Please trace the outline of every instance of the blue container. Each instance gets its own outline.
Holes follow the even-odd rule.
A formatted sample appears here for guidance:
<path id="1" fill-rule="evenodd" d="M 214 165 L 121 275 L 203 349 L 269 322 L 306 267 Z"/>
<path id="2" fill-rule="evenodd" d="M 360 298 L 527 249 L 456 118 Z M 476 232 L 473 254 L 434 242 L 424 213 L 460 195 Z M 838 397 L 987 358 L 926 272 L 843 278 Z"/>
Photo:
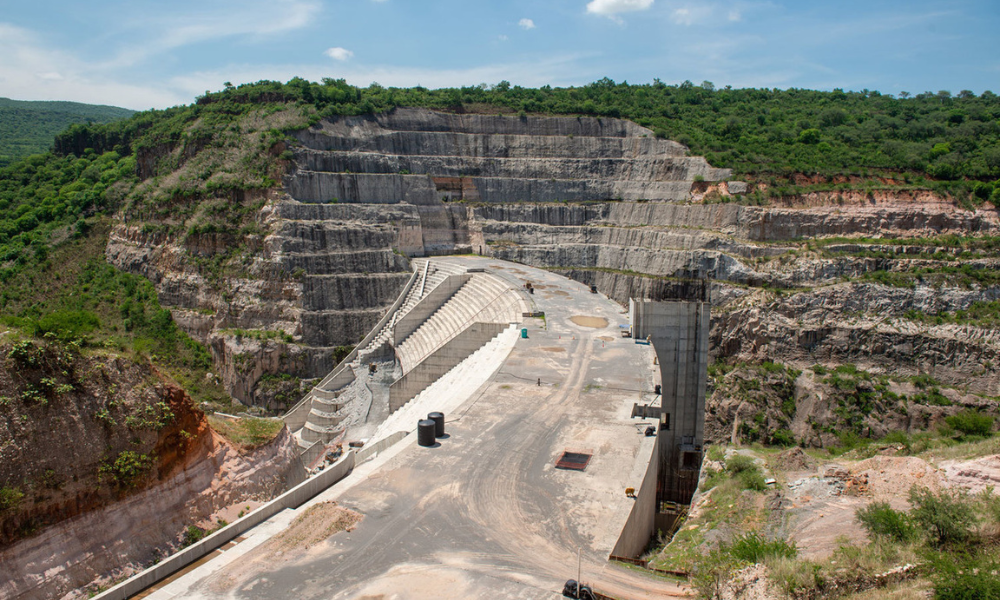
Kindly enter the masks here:
<path id="1" fill-rule="evenodd" d="M 521 331 L 521 338 L 524 339 L 528 338 L 528 332 L 527 328 L 522 328 Z"/>

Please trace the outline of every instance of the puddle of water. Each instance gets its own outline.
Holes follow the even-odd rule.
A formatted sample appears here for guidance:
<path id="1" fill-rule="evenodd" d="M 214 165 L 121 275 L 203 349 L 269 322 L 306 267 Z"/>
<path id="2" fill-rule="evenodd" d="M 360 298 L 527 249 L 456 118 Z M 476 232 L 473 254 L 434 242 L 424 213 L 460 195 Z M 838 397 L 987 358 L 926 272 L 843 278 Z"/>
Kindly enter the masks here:
<path id="1" fill-rule="evenodd" d="M 608 320 L 602 317 L 584 316 L 574 316 L 569 319 L 575 324 L 583 327 L 596 328 L 603 328 L 608 326 Z"/>

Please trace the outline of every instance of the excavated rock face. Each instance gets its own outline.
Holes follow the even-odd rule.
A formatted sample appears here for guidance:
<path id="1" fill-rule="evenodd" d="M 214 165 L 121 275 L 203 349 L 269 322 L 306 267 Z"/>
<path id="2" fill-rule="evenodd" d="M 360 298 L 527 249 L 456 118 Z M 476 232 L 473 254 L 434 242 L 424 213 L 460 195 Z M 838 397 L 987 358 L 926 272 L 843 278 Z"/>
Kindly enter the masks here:
<path id="1" fill-rule="evenodd" d="M 95 509 L 173 475 L 208 432 L 207 422 L 183 391 L 160 376 L 151 367 L 119 357 L 81 357 L 69 346 L 56 343 L 40 345 L 29 342 L 8 342 L 0 345 L 0 490 L 2 494 L 0 516 L 0 547 L 40 528 Z"/>
<path id="2" fill-rule="evenodd" d="M 409 276 L 409 256 L 472 251 L 555 270 L 589 284 L 625 305 L 630 297 L 653 294 L 675 277 L 712 277 L 714 304 L 711 353 L 717 360 L 786 362 L 801 370 L 813 364 L 850 362 L 875 373 L 906 377 L 928 372 L 943 385 L 966 387 L 970 392 L 997 394 L 998 350 L 996 329 L 982 322 L 935 322 L 913 316 L 949 313 L 996 300 L 1000 292 L 989 277 L 953 276 L 956 267 L 988 274 L 1000 266 L 1000 254 L 992 250 L 968 253 L 927 240 L 945 235 L 995 235 L 1000 219 L 992 206 L 969 212 L 924 190 L 831 191 L 771 200 L 767 207 L 740 202 L 741 194 L 764 192 L 767 186 L 719 181 L 730 175 L 634 123 L 613 119 L 446 114 L 420 109 L 399 109 L 383 115 L 333 118 L 297 132 L 288 147 L 295 157 L 281 193 L 273 189 L 256 218 L 261 232 L 247 238 L 255 250 L 221 278 L 208 276 L 200 265 L 226 251 L 228 240 L 210 232 L 187 236 L 182 244 L 143 233 L 138 225 L 118 227 L 107 254 L 117 265 L 150 276 L 184 328 L 212 345 L 226 387 L 239 399 L 278 411 L 287 406 L 288 391 L 262 393 L 261 376 L 282 372 L 305 378 L 325 375 L 340 347 L 358 342 L 390 305 Z M 718 410 L 719 433 L 732 427 L 735 410 Z M 245 329 L 277 329 L 292 337 L 246 335 Z M 765 429 L 791 428 L 791 419 L 768 418 Z M 794 425 L 795 435 L 813 440 L 807 429 Z"/>
<path id="3" fill-rule="evenodd" d="M 157 284 L 161 303 L 173 307 L 175 319 L 190 333 L 211 346 L 225 387 L 238 399 L 276 411 L 287 408 L 286 394 L 263 393 L 258 384 L 266 373 L 288 373 L 304 379 L 325 375 L 342 349 L 360 340 L 393 302 L 410 274 L 409 256 L 486 250 L 486 239 L 496 232 L 479 230 L 480 218 L 466 202 L 496 203 L 502 212 L 509 203 L 623 200 L 680 200 L 688 197 L 695 177 L 712 181 L 728 176 L 728 171 L 711 167 L 703 158 L 686 156 L 686 149 L 677 143 L 656 139 L 651 131 L 619 119 L 522 117 L 447 114 L 420 109 L 399 109 L 383 115 L 335 118 L 297 132 L 291 147 L 295 167 L 285 179 L 285 191 L 229 199 L 247 206 L 264 201 L 255 219 L 257 230 L 241 238 L 194 226 L 181 238 L 134 222 L 122 223 L 114 230 L 107 252 L 109 260 L 124 269 L 143 274 Z M 556 219 L 563 213 L 580 225 L 576 207 L 546 204 L 538 208 Z M 142 171 L 148 175 L 160 172 L 151 158 Z M 589 216 L 602 217 L 609 208 L 598 204 Z M 212 211 L 212 200 L 192 213 Z M 242 247 L 242 255 L 233 255 L 234 244 Z M 162 149 L 164 157 L 177 151 Z M 605 243 L 589 238 L 582 243 Z"/>

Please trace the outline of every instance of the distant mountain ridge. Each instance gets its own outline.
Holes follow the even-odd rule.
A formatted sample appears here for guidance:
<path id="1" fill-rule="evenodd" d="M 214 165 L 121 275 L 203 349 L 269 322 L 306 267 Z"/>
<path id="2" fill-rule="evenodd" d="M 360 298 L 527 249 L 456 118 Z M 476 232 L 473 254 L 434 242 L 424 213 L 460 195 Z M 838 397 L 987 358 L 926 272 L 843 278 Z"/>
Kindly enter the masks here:
<path id="1" fill-rule="evenodd" d="M 62 101 L 23 101 L 0 98 L 0 167 L 5 166 L 23 157 L 47 151 L 51 148 L 55 135 L 66 129 L 70 125 L 76 123 L 103 123 L 130 117 L 135 111 L 118 107 Z"/>

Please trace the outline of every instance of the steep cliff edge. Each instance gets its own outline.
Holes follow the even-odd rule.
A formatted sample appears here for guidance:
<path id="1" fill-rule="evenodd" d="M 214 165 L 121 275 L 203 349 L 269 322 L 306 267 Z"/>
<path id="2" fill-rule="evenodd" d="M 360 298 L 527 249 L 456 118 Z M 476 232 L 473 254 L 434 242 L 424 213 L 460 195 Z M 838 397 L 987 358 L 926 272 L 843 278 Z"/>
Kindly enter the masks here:
<path id="1" fill-rule="evenodd" d="M 228 506 L 254 498 L 265 500 L 284 490 L 287 478 L 293 474 L 297 454 L 287 431 L 255 453 L 241 453 L 210 429 L 203 413 L 195 407 L 186 393 L 147 363 L 108 353 L 82 353 L 72 344 L 53 342 L 42 344 L 8 338 L 0 342 L 0 556 L 5 576 L 0 584 L 0 598 L 28 598 L 85 597 L 82 588 L 96 578 L 127 573 L 140 568 L 179 545 L 184 528 L 206 520 Z"/>
<path id="2" fill-rule="evenodd" d="M 590 284 L 622 303 L 673 278 L 709 276 L 715 280 L 712 355 L 722 361 L 785 361 L 801 369 L 816 363 L 850 364 L 907 378 L 926 374 L 971 393 L 998 394 L 995 322 L 955 316 L 996 301 L 1000 283 L 994 275 L 1000 256 L 991 241 L 1000 227 L 1000 217 L 989 203 L 970 210 L 917 186 L 881 182 L 868 190 L 841 183 L 791 196 L 773 195 L 765 182 L 717 181 L 730 175 L 634 123 L 615 119 L 459 114 L 400 108 L 382 114 L 314 119 L 268 147 L 284 186 L 242 196 L 200 198 L 167 228 L 125 216 L 108 247 L 108 257 L 119 266 L 148 275 L 184 329 L 210 344 L 226 388 L 242 401 L 277 411 L 290 405 L 296 379 L 274 394 L 268 384 L 280 372 L 307 379 L 320 376 L 379 319 L 407 278 L 409 256 L 471 251 L 553 269 Z M 242 207 L 242 239 L 220 220 L 233 205 Z M 170 151 L 200 165 L 198 149 Z M 184 179 L 171 171 L 161 177 Z"/>

